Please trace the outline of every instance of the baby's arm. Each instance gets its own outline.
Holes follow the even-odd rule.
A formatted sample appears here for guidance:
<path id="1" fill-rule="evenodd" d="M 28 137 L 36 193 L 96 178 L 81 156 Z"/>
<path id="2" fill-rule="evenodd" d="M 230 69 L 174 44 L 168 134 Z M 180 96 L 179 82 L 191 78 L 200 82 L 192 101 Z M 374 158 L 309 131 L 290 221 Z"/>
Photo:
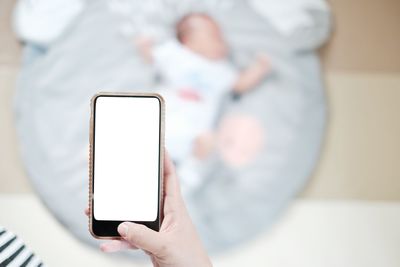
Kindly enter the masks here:
<path id="1" fill-rule="evenodd" d="M 256 59 L 254 63 L 240 73 L 238 79 L 235 84 L 233 88 L 234 92 L 238 93 L 242 93 L 247 91 L 251 89 L 257 85 L 266 75 L 270 69 L 268 58 L 264 55 L 259 55 Z"/>

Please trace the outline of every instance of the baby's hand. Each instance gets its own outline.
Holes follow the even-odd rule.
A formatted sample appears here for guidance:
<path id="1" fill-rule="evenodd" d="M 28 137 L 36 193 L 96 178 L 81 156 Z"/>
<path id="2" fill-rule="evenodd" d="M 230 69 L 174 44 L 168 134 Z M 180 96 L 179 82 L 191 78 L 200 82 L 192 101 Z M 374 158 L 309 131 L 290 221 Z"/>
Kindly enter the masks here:
<path id="1" fill-rule="evenodd" d="M 151 38 L 146 36 L 136 36 L 138 37 L 134 38 L 134 44 L 138 47 L 149 47 L 149 46 L 151 47 L 153 42 Z"/>
<path id="2" fill-rule="evenodd" d="M 242 93 L 252 89 L 260 83 L 270 71 L 270 67 L 269 58 L 264 54 L 259 54 L 256 58 L 254 62 L 246 69 L 241 72 L 237 81 L 233 88 L 236 93 Z"/>

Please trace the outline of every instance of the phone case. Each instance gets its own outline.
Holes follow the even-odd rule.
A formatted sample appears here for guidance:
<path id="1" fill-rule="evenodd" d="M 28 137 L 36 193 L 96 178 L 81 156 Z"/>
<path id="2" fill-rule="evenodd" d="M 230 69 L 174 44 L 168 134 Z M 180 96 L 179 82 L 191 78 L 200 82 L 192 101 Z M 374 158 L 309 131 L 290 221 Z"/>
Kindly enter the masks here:
<path id="1" fill-rule="evenodd" d="M 89 136 L 89 161 L 88 165 L 89 173 L 89 192 L 88 196 L 89 204 L 89 217 L 88 224 L 89 231 L 94 238 L 99 239 L 121 239 L 121 237 L 114 237 L 116 236 L 109 237 L 103 236 L 99 236 L 95 234 L 92 228 L 93 206 L 93 157 L 92 152 L 94 136 L 94 103 L 96 98 L 100 96 L 149 96 L 158 98 L 161 104 L 161 127 L 160 132 L 161 136 L 160 141 L 160 167 L 159 169 L 160 173 L 159 175 L 160 179 L 159 202 L 159 223 L 158 227 L 160 229 L 163 218 L 164 192 L 164 180 L 163 176 L 164 170 L 164 152 L 165 120 L 165 102 L 162 96 L 156 93 L 139 93 L 117 92 L 99 92 L 92 97 L 90 105 L 91 107 L 90 125 Z"/>

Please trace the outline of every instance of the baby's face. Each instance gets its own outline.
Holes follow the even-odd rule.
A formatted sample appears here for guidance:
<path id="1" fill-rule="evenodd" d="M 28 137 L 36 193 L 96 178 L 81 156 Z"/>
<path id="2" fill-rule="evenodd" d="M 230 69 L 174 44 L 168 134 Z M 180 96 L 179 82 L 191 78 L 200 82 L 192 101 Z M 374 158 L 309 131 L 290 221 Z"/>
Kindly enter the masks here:
<path id="1" fill-rule="evenodd" d="M 188 33 L 183 43 L 186 46 L 193 51 L 209 59 L 213 60 L 217 60 L 224 59 L 227 55 L 228 49 L 220 29 L 216 22 L 209 18 L 197 18 L 191 23 L 196 23 L 190 33 Z"/>

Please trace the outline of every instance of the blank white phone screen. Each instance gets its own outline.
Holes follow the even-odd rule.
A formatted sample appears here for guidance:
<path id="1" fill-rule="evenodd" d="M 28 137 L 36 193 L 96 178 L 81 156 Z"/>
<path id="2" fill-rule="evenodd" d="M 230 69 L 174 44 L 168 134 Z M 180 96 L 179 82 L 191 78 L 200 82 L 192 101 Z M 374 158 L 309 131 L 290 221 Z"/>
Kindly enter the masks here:
<path id="1" fill-rule="evenodd" d="M 94 121 L 94 190 L 93 194 L 94 208 L 94 216 L 96 220 L 131 221 L 153 221 L 157 220 L 159 196 L 158 188 L 159 184 L 160 128 L 160 102 L 158 98 L 154 97 L 128 96 L 101 96 L 96 99 Z"/>

